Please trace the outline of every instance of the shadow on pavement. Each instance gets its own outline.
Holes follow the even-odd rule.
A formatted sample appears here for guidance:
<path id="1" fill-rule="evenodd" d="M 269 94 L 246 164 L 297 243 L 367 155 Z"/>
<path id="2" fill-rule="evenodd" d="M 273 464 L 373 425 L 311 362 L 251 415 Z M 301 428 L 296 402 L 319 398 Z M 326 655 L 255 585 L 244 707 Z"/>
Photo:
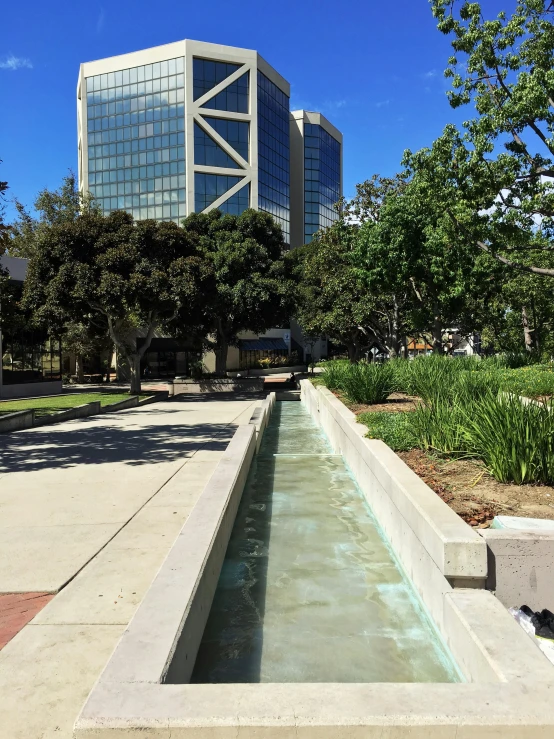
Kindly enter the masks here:
<path id="1" fill-rule="evenodd" d="M 145 428 L 138 426 L 104 426 L 92 425 L 94 418 L 90 418 L 91 426 L 87 428 L 59 427 L 55 426 L 23 432 L 2 435 L 0 439 L 0 473 L 19 472 L 31 472 L 40 470 L 66 468 L 78 465 L 94 465 L 110 463 L 122 463 L 132 465 L 140 465 L 161 462 L 171 462 L 191 455 L 201 448 L 205 450 L 224 451 L 235 431 L 234 425 L 212 423 L 188 425 L 168 423 L 154 424 Z"/>

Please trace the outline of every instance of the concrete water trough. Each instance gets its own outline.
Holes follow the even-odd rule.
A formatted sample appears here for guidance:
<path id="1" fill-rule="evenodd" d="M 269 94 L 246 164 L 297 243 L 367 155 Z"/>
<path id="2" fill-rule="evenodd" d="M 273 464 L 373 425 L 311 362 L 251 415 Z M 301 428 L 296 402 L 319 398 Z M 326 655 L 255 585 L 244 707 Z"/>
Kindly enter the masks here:
<path id="1" fill-rule="evenodd" d="M 207 739 L 409 739 L 551 738 L 554 734 L 554 668 L 485 585 L 488 573 L 486 541 L 459 518 L 382 442 L 366 439 L 353 414 L 328 391 L 303 380 L 301 406 L 306 420 L 299 419 L 299 449 L 280 447 L 280 431 L 270 419 L 273 410 L 289 404 L 275 405 L 275 395 L 265 400 L 249 424 L 240 426 L 81 712 L 74 729 L 77 739 L 121 739 L 125 737 Z M 309 440 L 315 426 L 327 436 L 326 466 L 333 472 L 330 486 L 337 506 L 348 474 L 335 470 L 342 463 L 366 501 L 399 569 L 420 605 L 421 618 L 429 620 L 429 651 L 438 643 L 457 670 L 436 682 L 395 682 L 394 674 L 376 683 L 356 671 L 355 682 L 346 675 L 341 682 L 330 682 L 323 673 L 306 682 L 295 681 L 285 669 L 283 681 L 266 682 L 263 673 L 252 681 L 199 682 L 196 655 L 210 654 L 203 640 L 218 593 L 227 576 L 224 565 L 243 496 L 250 495 L 253 483 L 270 464 L 271 455 L 291 458 L 301 468 L 301 455 L 323 454 Z M 310 653 L 292 626 L 290 643 L 283 646 L 281 660 L 294 667 L 296 650 Z M 285 478 L 275 466 L 275 495 L 282 496 Z M 230 630 L 230 651 L 237 647 L 237 631 Z M 344 650 L 336 648 L 336 661 L 344 660 Z M 275 444 L 264 447 L 264 432 Z M 274 529 L 268 550 L 278 540 Z M 367 676 L 373 675 L 369 658 Z"/>

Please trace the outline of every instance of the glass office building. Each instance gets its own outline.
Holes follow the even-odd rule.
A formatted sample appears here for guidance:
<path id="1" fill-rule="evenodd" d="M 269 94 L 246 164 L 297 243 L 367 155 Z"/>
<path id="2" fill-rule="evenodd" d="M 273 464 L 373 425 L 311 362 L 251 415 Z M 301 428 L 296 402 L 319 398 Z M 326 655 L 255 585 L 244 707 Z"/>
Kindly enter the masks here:
<path id="1" fill-rule="evenodd" d="M 217 208 L 227 213 L 239 214 L 249 206 L 270 213 L 282 227 L 286 242 L 290 244 L 290 161 L 289 84 L 254 51 L 186 40 L 171 44 L 81 65 L 77 92 L 80 187 L 94 195 L 105 214 L 118 209 L 128 210 L 136 219 L 180 220 L 192 212 L 205 212 Z"/>
<path id="2" fill-rule="evenodd" d="M 292 213 L 292 231 L 291 246 L 297 246 L 310 242 L 313 236 L 319 230 L 329 226 L 338 218 L 334 207 L 342 195 L 342 135 L 321 113 L 300 110 L 291 113 L 291 151 L 292 199 L 294 203 L 302 203 L 301 207 L 294 207 Z"/>

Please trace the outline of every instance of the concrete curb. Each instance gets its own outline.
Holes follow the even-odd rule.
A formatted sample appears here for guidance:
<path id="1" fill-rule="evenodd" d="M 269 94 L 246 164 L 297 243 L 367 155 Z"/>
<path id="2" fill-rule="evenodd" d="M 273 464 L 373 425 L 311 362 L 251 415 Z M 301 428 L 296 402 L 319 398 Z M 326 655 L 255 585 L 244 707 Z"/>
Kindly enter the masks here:
<path id="1" fill-rule="evenodd" d="M 138 682 L 157 683 L 178 678 L 187 680 L 192 671 L 219 577 L 229 538 L 255 449 L 255 427 L 248 423 L 238 427 L 224 454 L 208 482 L 135 615 L 123 635 L 99 682 L 133 683 Z"/>
<path id="2" fill-rule="evenodd" d="M 101 413 L 101 405 L 100 401 L 93 401 L 93 402 L 81 405 L 62 411 L 35 419 L 34 427 L 49 425 L 65 421 L 78 419 Z"/>
<path id="3" fill-rule="evenodd" d="M 29 428 L 34 425 L 34 417 L 35 413 L 34 408 L 30 410 L 25 410 L 0 416 L 0 433 L 6 433 Z"/>
<path id="4" fill-rule="evenodd" d="M 268 422 L 276 400 L 276 393 L 272 391 L 264 400 L 261 405 L 254 409 L 249 423 L 254 425 L 256 430 L 256 452 L 258 452 L 260 447 L 263 435 Z"/>
<path id="5" fill-rule="evenodd" d="M 232 378 L 242 375 L 244 378 L 244 373 L 247 372 L 249 377 L 264 377 L 279 374 L 302 373 L 307 371 L 307 365 L 297 365 L 295 366 L 289 366 L 276 368 L 262 369 L 239 370 L 235 371 L 227 371 L 227 377 Z"/>

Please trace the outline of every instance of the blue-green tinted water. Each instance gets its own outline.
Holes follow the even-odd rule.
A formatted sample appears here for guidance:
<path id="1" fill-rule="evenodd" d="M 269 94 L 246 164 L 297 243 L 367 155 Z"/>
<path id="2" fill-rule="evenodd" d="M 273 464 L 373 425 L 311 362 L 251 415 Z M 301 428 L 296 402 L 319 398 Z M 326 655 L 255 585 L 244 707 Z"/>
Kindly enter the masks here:
<path id="1" fill-rule="evenodd" d="M 326 437 L 300 402 L 278 402 L 252 467 L 233 530 L 212 607 L 194 669 L 192 682 L 451 682 L 459 680 L 456 666 L 427 618 L 411 586 L 397 564 L 363 496 L 340 456 L 333 455 Z"/>

